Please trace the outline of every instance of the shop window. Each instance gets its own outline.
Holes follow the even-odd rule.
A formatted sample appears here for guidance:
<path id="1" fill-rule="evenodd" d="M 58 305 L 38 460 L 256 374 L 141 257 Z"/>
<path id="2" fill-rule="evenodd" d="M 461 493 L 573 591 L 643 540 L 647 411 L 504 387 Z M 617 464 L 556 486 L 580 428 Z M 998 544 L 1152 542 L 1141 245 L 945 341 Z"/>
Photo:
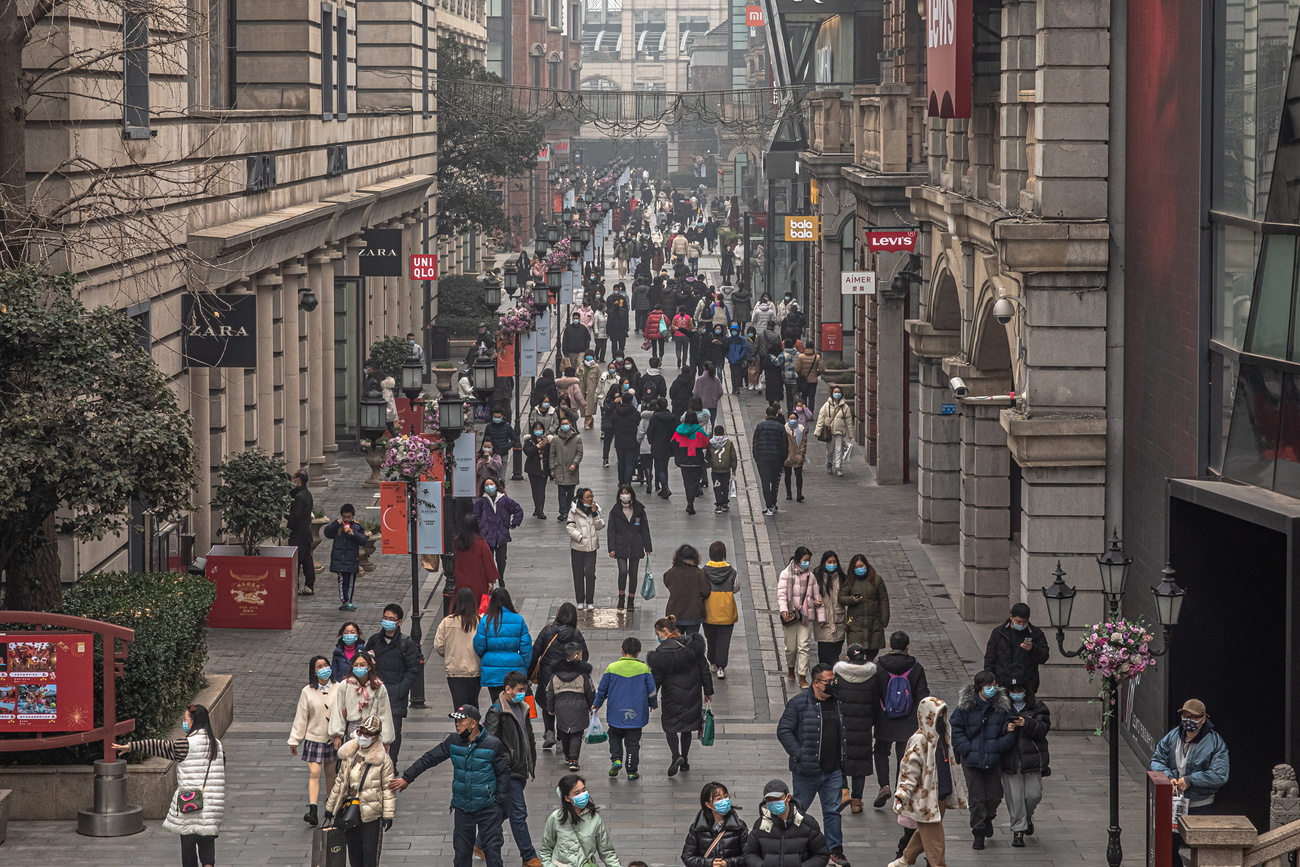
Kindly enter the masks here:
<path id="1" fill-rule="evenodd" d="M 1224 477 L 1272 489 L 1280 425 L 1280 409 L 1283 375 L 1280 371 L 1242 363 L 1240 369 L 1223 465 Z"/>
<path id="2" fill-rule="evenodd" d="M 1269 235 L 1264 238 L 1261 254 L 1260 273 L 1253 303 L 1257 308 L 1252 319 L 1253 325 L 1247 337 L 1247 350 L 1254 354 L 1279 358 L 1286 358 L 1293 294 L 1296 237 L 1292 236 Z"/>

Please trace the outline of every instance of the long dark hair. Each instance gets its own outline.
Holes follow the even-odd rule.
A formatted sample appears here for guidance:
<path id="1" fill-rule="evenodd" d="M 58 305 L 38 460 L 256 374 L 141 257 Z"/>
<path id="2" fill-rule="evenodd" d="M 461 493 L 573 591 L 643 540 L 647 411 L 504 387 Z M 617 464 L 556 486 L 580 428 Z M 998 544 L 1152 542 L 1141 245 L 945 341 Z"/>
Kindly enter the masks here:
<path id="1" fill-rule="evenodd" d="M 619 484 L 617 491 L 618 503 L 622 507 L 621 495 L 626 493 L 631 495 L 631 500 L 627 505 L 632 508 L 638 504 L 635 488 L 629 484 Z"/>
<path id="2" fill-rule="evenodd" d="M 490 628 L 499 629 L 504 611 L 509 611 L 513 613 L 517 613 L 508 590 L 504 587 L 498 586 L 490 595 L 486 617 Z"/>
<path id="3" fill-rule="evenodd" d="M 876 582 L 878 577 L 873 567 L 864 555 L 859 553 L 854 555 L 851 559 L 846 574 L 845 581 L 846 585 L 851 585 L 861 580 L 856 574 L 855 570 L 859 563 L 867 568 L 867 574 L 865 577 L 865 582 L 873 586 Z"/>
<path id="4" fill-rule="evenodd" d="M 467 633 L 475 630 L 479 621 L 478 604 L 473 591 L 467 587 L 462 587 L 457 590 L 453 600 L 450 617 L 459 618 L 461 630 Z"/>
<path id="5" fill-rule="evenodd" d="M 573 501 L 576 507 L 586 514 L 592 514 L 592 510 L 584 501 L 584 497 L 586 493 L 591 492 L 590 488 L 583 487 L 578 489 L 575 493 Z"/>
<path id="6" fill-rule="evenodd" d="M 812 554 L 811 550 L 807 547 L 801 545 L 796 548 L 791 557 L 789 563 L 792 565 L 797 564 L 802 560 L 804 556 L 811 558 Z"/>
<path id="7" fill-rule="evenodd" d="M 702 809 L 706 810 L 710 810 L 717 794 L 724 796 L 729 797 L 729 791 L 725 785 L 719 782 L 714 781 L 705 784 L 700 793 L 700 801 Z"/>
<path id="8" fill-rule="evenodd" d="M 479 522 L 476 515 L 466 515 L 462 522 L 461 530 L 454 539 L 457 550 L 468 551 L 476 540 L 481 537 Z"/>
<path id="9" fill-rule="evenodd" d="M 675 550 L 672 560 L 672 566 L 677 567 L 688 565 L 693 565 L 698 567 L 700 562 L 700 556 L 698 550 L 688 544 L 683 544 Z M 694 560 L 693 564 L 687 563 Z"/>
<path id="10" fill-rule="evenodd" d="M 309 663 L 309 671 L 307 683 L 311 686 L 315 686 L 319 684 L 319 679 L 316 674 L 317 666 L 317 661 L 322 661 L 332 668 L 332 664 L 331 660 L 323 656 L 317 655 L 312 657 Z"/>
<path id="11" fill-rule="evenodd" d="M 833 558 L 837 563 L 837 572 L 841 565 L 837 552 L 828 550 L 823 553 L 819 565 L 813 570 L 815 578 L 819 591 L 824 595 L 828 593 L 828 590 L 833 580 L 830 573 L 826 570 L 825 566 L 828 561 Z"/>
<path id="12" fill-rule="evenodd" d="M 562 813 L 560 823 L 578 825 L 583 818 L 583 813 L 593 817 L 599 812 L 599 808 L 589 799 L 587 807 L 581 812 L 568 800 L 568 795 L 579 782 L 586 783 L 585 778 L 577 774 L 569 774 L 562 777 L 557 784 L 557 792 L 560 797 Z"/>
<path id="13" fill-rule="evenodd" d="M 190 704 L 186 708 L 191 718 L 191 727 L 189 733 L 191 735 L 199 731 L 204 731 L 208 740 L 208 757 L 210 761 L 217 758 L 219 746 L 219 742 L 211 726 L 208 708 L 200 704 Z"/>
<path id="14" fill-rule="evenodd" d="M 576 628 L 577 624 L 577 610 L 573 603 L 566 602 L 559 606 L 556 616 L 553 622 L 555 626 L 568 626 Z"/>

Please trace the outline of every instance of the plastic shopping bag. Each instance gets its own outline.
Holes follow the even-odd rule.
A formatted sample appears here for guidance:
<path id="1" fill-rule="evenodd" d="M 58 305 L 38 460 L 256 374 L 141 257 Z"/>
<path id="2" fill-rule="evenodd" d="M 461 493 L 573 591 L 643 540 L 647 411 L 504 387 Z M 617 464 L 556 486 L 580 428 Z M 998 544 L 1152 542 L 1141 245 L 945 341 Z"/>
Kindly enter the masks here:
<path id="1" fill-rule="evenodd" d="M 654 575 L 651 569 L 649 557 L 647 558 L 641 591 L 641 595 L 644 600 L 651 600 L 655 598 L 656 594 Z"/>
<path id="2" fill-rule="evenodd" d="M 714 746 L 715 734 L 715 720 L 711 710 L 706 708 L 704 711 L 703 720 L 699 738 L 701 746 L 706 747 Z"/>
<path id="3" fill-rule="evenodd" d="M 589 725 L 586 731 L 586 743 L 591 744 L 605 743 L 608 739 L 608 736 L 597 714 L 594 711 L 591 715 Z"/>

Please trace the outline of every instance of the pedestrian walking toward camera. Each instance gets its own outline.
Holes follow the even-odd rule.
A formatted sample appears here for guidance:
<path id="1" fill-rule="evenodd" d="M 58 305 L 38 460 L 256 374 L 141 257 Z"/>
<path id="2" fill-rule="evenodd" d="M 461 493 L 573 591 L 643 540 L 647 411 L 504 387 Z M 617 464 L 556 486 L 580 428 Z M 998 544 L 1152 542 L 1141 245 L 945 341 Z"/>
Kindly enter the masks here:
<path id="1" fill-rule="evenodd" d="M 494 555 L 499 580 L 503 581 L 504 572 L 506 565 L 508 544 L 512 541 L 511 530 L 521 526 L 524 518 L 522 507 L 505 493 L 505 481 L 485 479 L 480 486 L 480 497 L 474 501 L 473 512 L 479 524 L 481 534 Z"/>
<path id="2" fill-rule="evenodd" d="M 339 750 L 340 770 L 327 802 L 325 812 L 326 825 L 332 825 L 335 816 L 345 812 L 349 803 L 356 800 L 360 807 L 360 825 L 344 830 L 350 867 L 379 867 L 383 831 L 391 829 L 395 817 L 396 797 L 391 785 L 395 777 L 394 765 L 382 742 L 383 722 L 373 714 L 362 721 L 355 738 L 349 741 Z"/>
<path id="3" fill-rule="evenodd" d="M 503 842 L 502 825 L 510 788 L 510 757 L 504 744 L 482 727 L 480 710 L 474 706 L 464 705 L 449 715 L 455 722 L 456 731 L 418 759 L 398 778 L 389 783 L 389 788 L 397 792 L 403 791 L 425 771 L 450 759 L 453 766 L 452 795 L 454 867 L 472 867 L 476 839 L 481 847 L 486 867 L 503 867 L 501 852 Z"/>
<path id="4" fill-rule="evenodd" d="M 702 788 L 700 796 L 701 808 L 686 835 L 681 857 L 684 867 L 745 867 L 744 849 L 748 836 L 748 827 L 740 818 L 726 786 L 719 782 L 709 782 Z"/>
<path id="5" fill-rule="evenodd" d="M 704 639 L 697 634 L 683 635 L 671 615 L 655 622 L 655 631 L 660 645 L 646 656 L 655 684 L 662 696 L 661 722 L 673 757 L 668 769 L 668 776 L 675 776 L 679 770 L 689 770 L 689 752 L 693 733 L 702 727 L 704 705 L 710 702 L 714 690 L 707 662 Z"/>
<path id="6" fill-rule="evenodd" d="M 1030 622 L 1031 610 L 1026 603 L 1016 603 L 1012 607 L 1007 621 L 992 631 L 986 646 L 984 666 L 1000 683 L 1009 681 L 1013 665 L 1022 668 L 1026 687 L 1036 694 L 1040 685 L 1039 666 L 1046 663 L 1050 657 L 1050 649 L 1046 635 L 1041 629 Z"/>
<path id="7" fill-rule="evenodd" d="M 765 784 L 760 809 L 760 816 L 751 829 L 744 848 L 746 867 L 826 867 L 831 857 L 826 838 L 816 821 L 802 811 L 797 799 L 791 796 L 789 788 L 782 780 L 774 779 Z"/>
<path id="8" fill-rule="evenodd" d="M 970 824 L 974 838 L 973 849 L 985 849 L 985 839 L 992 837 L 997 808 L 1003 797 L 1001 768 L 1004 756 L 1015 747 L 1018 736 L 1015 727 L 1009 725 L 1013 716 L 1010 700 L 991 672 L 983 671 L 959 691 L 958 709 L 953 713 L 951 722 L 953 744 L 964 773 L 970 806 Z"/>
<path id="9" fill-rule="evenodd" d="M 842 387 L 835 385 L 832 389 L 831 397 L 822 406 L 818 414 L 814 435 L 826 443 L 826 473 L 844 476 L 842 465 L 845 445 L 856 436 L 856 421 L 853 409 L 850 403 L 844 400 Z"/>
<path id="10" fill-rule="evenodd" d="M 804 467 L 808 442 L 808 432 L 795 413 L 790 413 L 786 421 L 787 455 L 783 465 L 784 481 L 787 501 L 792 499 L 791 478 L 793 473 L 798 502 L 803 502 Z"/>
<path id="11" fill-rule="evenodd" d="M 528 829 L 525 790 L 528 781 L 535 777 L 536 757 L 536 746 L 530 718 L 530 709 L 525 700 L 528 694 L 528 678 L 521 672 L 515 671 L 507 674 L 499 700 L 490 706 L 483 721 L 483 727 L 491 735 L 499 739 L 505 747 L 510 763 L 509 787 L 505 807 L 514 840 L 524 867 L 539 867 L 540 863 Z"/>
<path id="12" fill-rule="evenodd" d="M 617 776 L 619 771 L 625 768 L 629 782 L 639 779 L 639 756 L 642 733 L 649 720 L 649 710 L 658 706 L 655 683 L 648 666 L 638 658 L 642 648 L 640 640 L 631 635 L 622 641 L 620 659 L 608 665 L 600 680 L 590 712 L 594 713 L 608 700 L 606 719 L 611 758 L 610 777 Z"/>
<path id="13" fill-rule="evenodd" d="M 550 442 L 551 478 L 557 483 L 559 513 L 557 517 L 559 521 L 567 521 L 572 504 L 574 492 L 580 480 L 580 472 L 579 468 L 583 458 L 583 440 L 576 428 L 576 423 L 571 418 L 560 422 L 559 429 Z"/>
<path id="14" fill-rule="evenodd" d="M 845 607 L 838 601 L 843 581 L 843 576 L 838 556 L 834 551 L 825 551 L 814 573 L 819 595 L 824 604 L 821 610 L 822 619 L 813 624 L 813 639 L 817 644 L 818 662 L 832 665 L 839 660 L 845 641 Z"/>
<path id="15" fill-rule="evenodd" d="M 523 617 L 517 613 L 509 592 L 503 587 L 498 587 L 491 593 L 486 614 L 478 623 L 474 643 L 475 650 L 481 660 L 481 684 L 487 687 L 491 701 L 495 703 L 504 687 L 505 677 L 512 671 L 528 672 L 532 657 L 531 637 Z"/>
<path id="16" fill-rule="evenodd" d="M 555 667 L 566 659 L 566 647 L 570 644 L 577 644 L 582 650 L 582 657 L 585 661 L 589 656 L 585 639 L 577 625 L 577 611 L 574 604 L 566 602 L 560 605 L 554 621 L 541 629 L 533 645 L 530 680 L 539 686 L 536 699 L 543 716 L 544 728 L 543 749 L 549 749 L 556 745 L 555 713 L 546 696 L 546 688 Z"/>
<path id="17" fill-rule="evenodd" d="M 453 708 L 466 704 L 478 705 L 481 689 L 481 661 L 474 647 L 474 640 L 480 618 L 478 598 L 467 588 L 461 588 L 455 592 L 450 613 L 440 621 L 434 637 L 434 647 L 439 656 L 444 658 L 447 682 Z"/>
<path id="18" fill-rule="evenodd" d="M 544 424 L 533 421 L 531 437 L 524 437 L 523 448 L 525 456 L 525 474 L 528 476 L 534 508 L 533 516 L 545 520 L 545 510 L 546 490 L 547 482 L 553 478 L 550 443 L 552 439 Z M 560 427 L 557 419 L 556 430 Z"/>
<path id="19" fill-rule="evenodd" d="M 692 412 L 687 412 L 671 437 L 676 463 L 681 472 L 687 503 L 686 514 L 695 514 L 694 500 L 702 494 L 704 487 L 704 475 L 708 465 L 710 444 L 708 436 L 698 422 L 696 414 Z"/>
<path id="20" fill-rule="evenodd" d="M 618 570 L 618 609 L 634 610 L 638 589 L 641 562 L 652 553 L 652 544 L 647 511 L 642 503 L 638 501 L 633 487 L 629 484 L 621 484 L 618 490 L 618 504 L 610 511 L 607 529 L 607 546 L 610 559 L 615 559 Z"/>
<path id="21" fill-rule="evenodd" d="M 180 836 L 181 867 L 212 867 L 215 863 L 215 844 L 224 816 L 225 755 L 223 747 L 211 727 L 208 708 L 203 705 L 190 703 L 183 714 L 182 725 L 186 737 L 178 739 L 148 738 L 123 744 L 115 743 L 111 747 L 120 752 L 139 752 L 176 762 L 177 790 L 171 799 L 162 828 Z M 181 809 L 198 803 L 199 809 Z"/>
<path id="22" fill-rule="evenodd" d="M 812 658 L 812 627 L 820 618 L 824 603 L 820 597 L 816 580 L 812 573 L 811 551 L 806 546 L 798 546 L 778 580 L 778 611 L 783 627 L 788 680 L 794 679 L 797 671 L 800 687 L 808 688 L 807 678 Z"/>
<path id="23" fill-rule="evenodd" d="M 842 721 L 845 730 L 846 748 L 842 764 L 845 788 L 842 797 L 849 800 L 852 812 L 859 815 L 864 809 L 863 801 L 867 780 L 872 774 L 873 729 L 880 705 L 877 678 L 878 667 L 867 657 L 867 652 L 861 645 L 851 644 L 848 649 L 846 660 L 833 663 L 836 682 L 835 698 L 839 701 Z"/>
<path id="24" fill-rule="evenodd" d="M 355 657 L 364 651 L 365 643 L 362 639 L 359 625 L 352 621 L 347 621 L 340 627 L 336 644 L 331 659 L 332 678 L 334 682 L 341 682 L 350 674 Z"/>
<path id="25" fill-rule="evenodd" d="M 836 676 L 831 665 L 819 664 L 812 669 L 812 687 L 798 693 L 787 702 L 777 727 L 777 738 L 789 757 L 795 801 L 809 809 L 814 798 L 820 798 L 827 845 L 831 852 L 831 862 L 839 867 L 848 863 L 844 854 L 841 821 L 843 778 L 841 767 L 847 745 L 847 736 L 838 700 L 834 697 Z"/>
<path id="26" fill-rule="evenodd" d="M 544 686 L 547 707 L 551 709 L 557 737 L 570 772 L 579 770 L 580 753 L 590 718 L 589 709 L 596 699 L 596 690 L 591 677 L 592 667 L 586 660 L 586 645 L 571 641 L 561 649 L 563 658 L 554 665 Z"/>
<path id="27" fill-rule="evenodd" d="M 545 825 L 541 855 L 544 867 L 595 867 L 597 856 L 606 867 L 622 867 L 608 831 L 601 818 L 582 777 L 576 774 L 570 774 L 560 778 L 556 793 L 560 796 L 560 807 L 549 816 Z"/>
<path id="28" fill-rule="evenodd" d="M 845 640 L 850 644 L 861 645 L 868 660 L 874 660 L 879 650 L 886 645 L 885 634 L 890 620 L 889 597 L 884 583 L 863 554 L 856 554 L 850 561 L 840 589 L 838 602 L 845 612 Z"/>
<path id="29" fill-rule="evenodd" d="M 1016 744 L 1003 756 L 1002 780 L 1013 836 L 1012 847 L 1024 847 L 1024 836 L 1034 834 L 1033 814 L 1042 798 L 1042 778 L 1050 774 L 1047 736 L 1050 730 L 1050 710 L 1027 687 L 1023 671 L 1015 666 L 1006 687 L 1012 707 L 1012 718 L 1007 725 L 1017 732 Z"/>
<path id="30" fill-rule="evenodd" d="M 336 750 L 352 737 L 356 728 L 368 717 L 376 716 L 383 725 L 382 740 L 386 746 L 392 742 L 394 735 L 390 698 L 387 688 L 377 675 L 372 655 L 367 651 L 362 651 L 355 660 L 348 676 L 342 681 L 332 704 L 329 725 L 329 732 Z"/>
<path id="31" fill-rule="evenodd" d="M 1214 813 L 1214 799 L 1218 790 L 1228 782 L 1230 766 L 1228 749 L 1224 740 L 1214 728 L 1203 701 L 1189 698 L 1179 710 L 1179 724 L 1161 738 L 1150 761 L 1150 769 L 1164 773 L 1174 784 L 1176 814 L 1201 815 Z M 1174 832 L 1173 867 L 1182 867 L 1183 863 L 1179 849 L 1183 843 L 1181 835 Z"/>
<path id="32" fill-rule="evenodd" d="M 705 618 L 703 630 L 707 645 L 706 657 L 714 674 L 721 680 L 726 678 L 725 670 L 729 660 L 729 649 L 735 624 L 738 620 L 738 611 L 735 601 L 735 593 L 738 587 L 737 571 L 727 561 L 727 549 L 725 543 L 719 540 L 711 544 L 709 550 L 709 561 L 702 567 L 711 591 L 705 600 Z"/>
<path id="33" fill-rule="evenodd" d="M 356 577 L 359 570 L 360 550 L 369 539 L 362 526 L 354 520 L 355 508 L 351 503 L 340 506 L 339 517 L 327 524 L 322 530 L 322 535 L 326 538 L 333 540 L 331 551 L 330 570 L 337 575 L 341 611 L 356 611 L 356 606 L 352 603 Z"/>
<path id="34" fill-rule="evenodd" d="M 967 809 L 965 783 L 955 768 L 956 759 L 947 705 L 937 698 L 927 697 L 920 702 L 917 714 L 918 728 L 908 741 L 901 765 L 898 785 L 893 797 L 893 811 L 916 829 L 897 858 L 887 867 L 911 867 L 923 851 L 929 867 L 946 867 L 943 817 L 949 809 Z"/>
<path id="35" fill-rule="evenodd" d="M 910 652 L 910 638 L 906 632 L 898 631 L 891 634 L 889 642 L 890 650 L 878 659 L 877 687 L 880 698 L 880 711 L 876 720 L 874 759 L 877 778 L 880 789 L 872 806 L 883 808 L 894 790 L 895 776 L 891 774 L 889 757 L 891 748 L 900 767 L 907 741 L 915 731 L 918 704 L 930 695 L 924 667 Z"/>
<path id="36" fill-rule="evenodd" d="M 738 455 L 733 441 L 728 436 L 724 425 L 718 424 L 713 427 L 714 436 L 710 438 L 709 466 L 712 473 L 713 486 L 715 498 L 715 515 L 729 511 L 731 481 L 738 465 Z"/>
<path id="37" fill-rule="evenodd" d="M 789 440 L 783 425 L 778 421 L 779 410 L 769 405 L 765 420 L 757 425 L 751 438 L 753 459 L 759 476 L 764 507 L 763 516 L 774 516 L 777 506 L 776 501 L 780 483 L 781 471 L 789 455 Z"/>
<path id="38" fill-rule="evenodd" d="M 384 684 L 388 694 L 393 723 L 389 754 L 396 761 L 402 743 L 402 723 L 408 712 L 409 693 L 423 673 L 420 647 L 400 630 L 405 613 L 399 604 L 393 603 L 385 606 L 380 630 L 368 639 L 366 649 L 374 661 L 376 675 Z"/>
<path id="39" fill-rule="evenodd" d="M 305 581 L 298 595 L 309 596 L 314 595 L 315 573 L 315 564 L 312 552 L 312 535 L 311 530 L 314 505 L 313 497 L 308 487 L 309 476 L 305 471 L 299 470 L 293 474 L 293 487 L 286 525 L 288 532 L 288 545 L 298 548 L 299 567 Z"/>
<path id="40" fill-rule="evenodd" d="M 585 429 L 593 429 L 595 410 L 600 403 L 601 395 L 599 387 L 602 376 L 601 365 L 604 361 L 603 355 L 599 360 L 593 352 L 589 351 L 584 354 L 582 362 L 577 369 L 577 373 L 584 396 L 584 407 L 583 412 Z"/>
<path id="41" fill-rule="evenodd" d="M 315 827 L 319 822 L 318 807 L 322 774 L 326 775 L 326 793 L 333 788 L 337 755 L 329 734 L 330 707 L 336 692 L 332 678 L 332 669 L 328 659 L 322 656 L 313 656 L 309 662 L 308 683 L 300 692 L 288 743 L 291 755 L 297 756 L 301 747 L 303 760 L 308 763 L 309 770 L 307 811 L 302 819 Z"/>
<path id="42" fill-rule="evenodd" d="M 600 546 L 600 531 L 606 524 L 600 513 L 600 508 L 594 499 L 594 495 L 589 488 L 578 489 L 576 499 L 569 513 L 566 529 L 570 537 L 571 565 L 577 606 L 579 610 L 594 609 L 597 552 Z"/>
<path id="43" fill-rule="evenodd" d="M 698 634 L 706 614 L 705 604 L 711 593 L 711 585 L 706 575 L 699 567 L 700 557 L 698 551 L 691 545 L 680 545 L 674 554 L 671 568 L 663 574 L 663 586 L 670 593 L 665 608 L 665 615 L 673 618 L 676 626 L 685 634 Z"/>

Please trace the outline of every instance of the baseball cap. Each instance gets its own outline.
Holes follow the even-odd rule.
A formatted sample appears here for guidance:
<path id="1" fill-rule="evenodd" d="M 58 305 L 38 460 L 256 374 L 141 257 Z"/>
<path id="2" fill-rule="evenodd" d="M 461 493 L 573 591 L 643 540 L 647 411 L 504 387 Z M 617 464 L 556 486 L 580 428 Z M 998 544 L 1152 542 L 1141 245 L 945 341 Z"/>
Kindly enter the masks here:
<path id="1" fill-rule="evenodd" d="M 1205 716 L 1207 712 L 1203 702 L 1196 699 L 1188 699 L 1180 709 L 1179 713 L 1194 716 Z"/>
<path id="2" fill-rule="evenodd" d="M 786 783 L 779 779 L 774 779 L 769 781 L 765 784 L 763 798 L 782 798 L 789 794 L 789 789 Z"/>
<path id="3" fill-rule="evenodd" d="M 466 704 L 459 707 L 453 712 L 448 717 L 455 720 L 464 719 L 471 719 L 477 721 L 481 721 L 481 714 L 479 710 L 476 706 Z"/>

